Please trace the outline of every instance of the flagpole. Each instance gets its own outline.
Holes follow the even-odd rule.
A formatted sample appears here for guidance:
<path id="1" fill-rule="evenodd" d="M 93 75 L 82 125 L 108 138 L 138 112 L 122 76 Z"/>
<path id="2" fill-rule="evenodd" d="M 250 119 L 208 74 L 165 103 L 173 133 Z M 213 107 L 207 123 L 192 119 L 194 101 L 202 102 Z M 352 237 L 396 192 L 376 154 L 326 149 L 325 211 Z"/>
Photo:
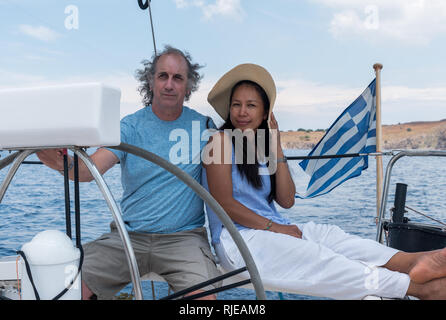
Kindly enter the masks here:
<path id="1" fill-rule="evenodd" d="M 373 66 L 376 76 L 376 153 L 381 153 L 382 141 L 381 115 L 381 75 L 380 73 L 383 67 L 383 65 L 379 63 L 375 63 Z M 377 213 L 376 222 L 378 221 L 378 217 L 380 212 L 381 199 L 382 191 L 383 167 L 382 160 L 382 155 L 378 155 L 374 158 L 376 158 L 376 205 Z"/>

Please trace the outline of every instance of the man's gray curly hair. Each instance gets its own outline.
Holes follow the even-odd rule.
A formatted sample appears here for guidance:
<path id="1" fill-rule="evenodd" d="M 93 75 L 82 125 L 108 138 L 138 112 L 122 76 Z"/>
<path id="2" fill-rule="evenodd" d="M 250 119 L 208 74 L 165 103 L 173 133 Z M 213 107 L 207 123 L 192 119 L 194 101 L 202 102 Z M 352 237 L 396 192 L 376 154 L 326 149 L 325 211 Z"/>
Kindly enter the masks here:
<path id="1" fill-rule="evenodd" d="M 190 54 L 184 50 L 184 52 L 171 46 L 166 45 L 163 51 L 153 55 L 151 61 L 147 60 L 142 61 L 144 68 L 136 70 L 136 79 L 140 81 L 141 85 L 138 89 L 143 98 L 142 102 L 146 107 L 152 103 L 153 95 L 153 86 L 157 63 L 160 57 L 167 54 L 176 54 L 183 57 L 187 64 L 188 69 L 187 80 L 187 92 L 185 98 L 186 101 L 188 101 L 192 92 L 196 91 L 198 89 L 199 83 L 202 77 L 197 71 L 204 66 L 202 66 L 196 63 L 193 63 Z"/>

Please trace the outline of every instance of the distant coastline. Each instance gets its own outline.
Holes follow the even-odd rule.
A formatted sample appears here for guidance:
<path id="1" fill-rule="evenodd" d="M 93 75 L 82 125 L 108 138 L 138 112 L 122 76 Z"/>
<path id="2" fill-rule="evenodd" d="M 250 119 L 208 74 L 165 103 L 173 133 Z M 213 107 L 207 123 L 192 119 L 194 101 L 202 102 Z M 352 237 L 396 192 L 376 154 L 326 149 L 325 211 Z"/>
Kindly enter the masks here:
<path id="1" fill-rule="evenodd" d="M 427 149 L 446 150 L 446 119 L 438 121 L 426 122 L 416 122 L 402 123 L 391 125 L 382 125 L 383 139 L 383 150 L 400 149 Z M 281 132 L 281 139 L 282 147 L 286 149 L 312 149 L 320 140 L 324 136 L 325 131 L 320 129 L 314 130 L 298 129 L 298 131 L 287 131 Z"/>

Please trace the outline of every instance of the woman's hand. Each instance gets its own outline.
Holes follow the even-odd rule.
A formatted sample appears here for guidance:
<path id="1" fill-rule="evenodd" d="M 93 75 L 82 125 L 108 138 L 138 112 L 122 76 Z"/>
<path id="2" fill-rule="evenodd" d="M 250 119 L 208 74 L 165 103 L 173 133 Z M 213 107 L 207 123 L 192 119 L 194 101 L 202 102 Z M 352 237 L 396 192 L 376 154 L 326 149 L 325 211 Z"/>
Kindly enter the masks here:
<path id="1" fill-rule="evenodd" d="M 286 162 L 287 161 L 281 146 L 280 137 L 280 133 L 277 121 L 273 113 L 271 113 L 269 124 L 273 141 L 277 143 L 276 149 L 276 153 L 271 156 L 275 156 L 275 167 L 273 160 L 273 165 L 269 168 L 271 173 L 275 173 L 276 186 L 275 197 L 276 202 L 283 208 L 290 208 L 294 205 L 295 201 L 295 186 L 290 173 L 289 168 Z M 289 230 L 283 233 L 292 232 L 290 233 L 297 234 Z M 274 144 L 272 144 L 272 150 L 274 150 Z"/>
<path id="2" fill-rule="evenodd" d="M 279 130 L 277 120 L 275 118 L 274 113 L 271 113 L 271 116 L 268 122 L 269 127 L 270 129 L 274 129 Z"/>
<path id="3" fill-rule="evenodd" d="M 272 138 L 276 140 L 277 146 L 276 156 L 279 158 L 285 157 L 284 156 L 283 151 L 281 145 L 280 136 L 280 132 L 279 128 L 278 123 L 274 115 L 274 113 L 271 113 L 271 116 L 268 122 L 269 128 L 271 131 Z"/>
<path id="4" fill-rule="evenodd" d="M 271 229 L 270 227 L 270 231 L 278 233 L 286 234 L 294 237 L 301 238 L 302 238 L 302 231 L 295 225 L 290 224 L 290 225 L 279 224 L 277 223 L 273 223 Z"/>

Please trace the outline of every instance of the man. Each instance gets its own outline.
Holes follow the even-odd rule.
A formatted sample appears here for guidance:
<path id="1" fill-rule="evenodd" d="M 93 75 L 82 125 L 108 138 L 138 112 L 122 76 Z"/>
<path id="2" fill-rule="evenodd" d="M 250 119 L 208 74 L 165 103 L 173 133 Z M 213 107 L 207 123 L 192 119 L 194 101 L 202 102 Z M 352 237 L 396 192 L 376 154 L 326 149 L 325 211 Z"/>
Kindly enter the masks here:
<path id="1" fill-rule="evenodd" d="M 164 277 L 174 291 L 178 291 L 217 276 L 218 272 L 208 243 L 206 230 L 203 226 L 205 221 L 202 200 L 189 188 L 172 174 L 145 160 L 118 150 L 103 148 L 99 148 L 91 157 L 102 175 L 120 161 L 122 174 L 123 196 L 121 203 L 122 215 L 131 239 L 141 275 L 153 271 Z M 152 62 L 144 61 L 144 69 L 137 71 L 137 76 L 141 83 L 140 92 L 144 98 L 145 107 L 121 120 L 121 141 L 150 151 L 169 161 L 170 151 L 177 142 L 172 140 L 172 130 L 183 129 L 191 136 L 193 122 L 200 124 L 200 131 L 214 126 L 212 120 L 182 105 L 197 88 L 200 77 L 197 71 L 201 66 L 191 63 L 190 55 L 167 45 L 162 53 L 155 55 Z M 131 280 L 123 246 L 116 228 L 112 223 L 110 233 L 105 234 L 98 239 L 84 246 L 85 256 L 82 274 L 84 299 L 96 296 L 100 299 L 110 299 Z M 200 154 L 192 154 L 196 148 L 184 148 L 191 151 L 185 157 L 190 161 L 182 161 L 178 166 L 200 182 L 201 172 L 201 162 L 192 160 Z M 61 150 L 45 150 L 38 153 L 38 157 L 47 165 L 56 170 L 63 170 L 63 156 Z M 84 164 L 79 163 L 79 181 L 91 181 L 93 178 Z M 207 141 L 200 141 L 200 149 L 204 147 Z M 70 167 L 70 179 L 74 175 Z"/>

